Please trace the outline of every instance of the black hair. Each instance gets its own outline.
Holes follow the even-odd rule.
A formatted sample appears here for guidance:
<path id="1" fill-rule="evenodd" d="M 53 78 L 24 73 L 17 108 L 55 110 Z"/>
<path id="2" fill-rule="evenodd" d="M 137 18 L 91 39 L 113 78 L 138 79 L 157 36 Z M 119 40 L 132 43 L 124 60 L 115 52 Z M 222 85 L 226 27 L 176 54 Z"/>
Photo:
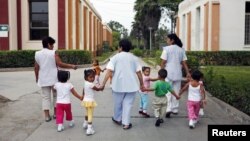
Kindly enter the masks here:
<path id="1" fill-rule="evenodd" d="M 70 77 L 70 72 L 69 71 L 59 70 L 58 69 L 58 74 L 57 75 L 58 81 L 64 83 L 68 81 Z"/>
<path id="2" fill-rule="evenodd" d="M 122 47 L 122 51 L 129 52 L 132 47 L 132 46 L 131 42 L 127 39 L 122 39 L 121 41 L 120 39 L 119 46 L 121 49 Z"/>
<path id="3" fill-rule="evenodd" d="M 96 73 L 94 69 L 86 69 L 88 70 L 84 70 L 84 79 L 87 80 L 87 77 L 91 75 L 95 75 L 95 73 Z"/>
<path id="4" fill-rule="evenodd" d="M 142 69 L 143 73 L 146 69 L 150 69 L 149 70 L 152 68 L 145 66 L 143 66 Z"/>
<path id="5" fill-rule="evenodd" d="M 170 34 L 166 36 L 169 38 L 169 39 L 174 41 L 174 43 L 172 43 L 182 48 L 183 45 L 181 41 L 177 35 L 175 34 Z"/>
<path id="6" fill-rule="evenodd" d="M 203 76 L 203 73 L 198 70 L 196 70 L 192 72 L 191 76 L 193 80 L 200 81 L 200 80 Z"/>
<path id="7" fill-rule="evenodd" d="M 44 37 L 42 41 L 43 47 L 44 48 L 48 48 L 48 44 L 52 45 L 56 42 L 55 41 L 52 37 L 45 37 L 45 39 Z"/>
<path id="8" fill-rule="evenodd" d="M 168 73 L 167 74 L 167 70 L 163 69 L 160 69 L 158 72 L 158 74 L 160 78 L 164 78 L 165 79 L 166 78 Z"/>
<path id="9" fill-rule="evenodd" d="M 99 65 L 99 60 L 96 59 L 92 62 L 96 62 L 97 65 Z"/>

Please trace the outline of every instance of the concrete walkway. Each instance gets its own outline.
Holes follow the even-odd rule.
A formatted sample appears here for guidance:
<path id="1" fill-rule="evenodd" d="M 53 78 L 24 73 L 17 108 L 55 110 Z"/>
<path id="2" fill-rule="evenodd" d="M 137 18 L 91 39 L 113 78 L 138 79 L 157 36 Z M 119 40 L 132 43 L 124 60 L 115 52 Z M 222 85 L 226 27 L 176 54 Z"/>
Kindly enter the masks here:
<path id="1" fill-rule="evenodd" d="M 0 72 L 0 94 L 12 100 L 17 100 L 18 104 L 12 103 L 12 108 L 10 107 L 1 112 L 0 121 L 0 140 L 10 141 L 14 140 L 37 141 L 44 141 L 48 140 L 53 141 L 80 141 L 84 140 L 93 141 L 144 141 L 150 141 L 154 140 L 161 141 L 207 141 L 207 125 L 212 124 L 249 124 L 250 118 L 237 110 L 235 113 L 243 114 L 249 120 L 242 121 L 233 119 L 236 116 L 230 116 L 226 110 L 225 106 L 212 97 L 208 96 L 208 103 L 205 109 L 205 115 L 200 121 L 196 128 L 192 130 L 188 127 L 186 108 L 186 95 L 180 101 L 180 112 L 179 114 L 168 119 L 164 119 L 164 124 L 157 128 L 154 126 L 155 120 L 153 117 L 153 111 L 150 103 L 148 110 L 152 118 L 143 118 L 138 114 L 139 96 L 137 95 L 132 112 L 132 117 L 131 121 L 133 125 L 132 129 L 128 130 L 123 130 L 122 127 L 114 124 L 111 119 L 113 111 L 113 102 L 110 88 L 108 82 L 104 91 L 98 92 L 95 96 L 98 106 L 95 110 L 93 125 L 96 132 L 93 136 L 85 136 L 85 130 L 82 129 L 82 125 L 84 118 L 84 110 L 80 105 L 80 101 L 71 95 L 73 116 L 75 123 L 75 127 L 69 129 L 67 121 L 64 124 L 66 128 L 63 132 L 57 132 L 57 127 L 54 120 L 47 123 L 43 121 L 43 117 L 41 109 L 41 99 L 39 95 L 41 93 L 40 88 L 36 86 L 33 71 L 25 71 L 23 72 Z M 84 81 L 82 68 L 77 70 L 71 70 L 71 77 L 70 81 L 81 95 L 82 92 Z M 18 128 L 16 123 L 21 126 L 25 126 L 25 128 L 20 128 L 20 134 L 16 134 L 15 132 Z M 157 77 L 157 70 L 153 69 L 151 73 L 151 77 Z M 37 121 L 36 124 L 30 124 L 33 120 Z M 152 101 L 153 93 L 150 97 L 150 101 Z M 103 73 L 101 79 L 101 81 L 105 73 Z M 145 62 L 141 62 L 142 66 Z M 15 120 L 10 118 L 15 117 Z"/>

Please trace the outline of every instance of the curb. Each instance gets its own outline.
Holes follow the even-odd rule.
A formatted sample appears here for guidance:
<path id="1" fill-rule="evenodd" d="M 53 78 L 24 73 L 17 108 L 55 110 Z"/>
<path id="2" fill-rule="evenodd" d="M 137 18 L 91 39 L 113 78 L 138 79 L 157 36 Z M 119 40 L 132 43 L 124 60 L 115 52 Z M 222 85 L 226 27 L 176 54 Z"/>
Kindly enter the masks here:
<path id="1" fill-rule="evenodd" d="M 221 108 L 222 109 L 224 110 L 222 111 L 226 111 L 226 112 L 229 116 L 243 124 L 250 124 L 250 116 L 239 110 L 225 102 L 213 96 L 208 92 L 206 92 L 207 96 L 207 98 L 208 98 L 216 104 L 217 104 L 217 106 Z"/>

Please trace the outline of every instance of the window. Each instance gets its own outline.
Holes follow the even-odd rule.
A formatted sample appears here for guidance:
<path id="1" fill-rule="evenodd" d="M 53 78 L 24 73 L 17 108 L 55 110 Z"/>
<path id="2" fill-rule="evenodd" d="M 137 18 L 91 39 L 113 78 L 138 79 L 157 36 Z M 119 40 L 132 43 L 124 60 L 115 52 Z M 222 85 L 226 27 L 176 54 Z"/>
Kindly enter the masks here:
<path id="1" fill-rule="evenodd" d="M 41 40 L 43 37 L 48 36 L 48 26 L 49 28 L 48 19 L 48 0 L 30 0 L 29 4 L 30 22 L 30 40 Z"/>
<path id="2" fill-rule="evenodd" d="M 245 45 L 250 45 L 250 2 L 246 2 L 245 13 Z"/>

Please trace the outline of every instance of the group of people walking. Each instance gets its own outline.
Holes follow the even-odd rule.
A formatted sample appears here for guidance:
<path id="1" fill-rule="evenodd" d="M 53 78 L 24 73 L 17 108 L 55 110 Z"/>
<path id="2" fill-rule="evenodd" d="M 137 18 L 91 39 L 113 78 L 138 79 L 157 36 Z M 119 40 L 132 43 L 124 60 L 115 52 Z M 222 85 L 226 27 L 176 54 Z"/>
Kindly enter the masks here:
<path id="1" fill-rule="evenodd" d="M 95 91 L 102 91 L 105 87 L 107 81 L 112 77 L 112 93 L 114 104 L 114 113 L 112 117 L 113 122 L 121 126 L 125 130 L 132 128 L 131 117 L 131 111 L 136 95 L 139 90 L 140 100 L 139 113 L 146 117 L 150 117 L 147 111 L 147 106 L 149 102 L 148 97 L 149 91 L 155 91 L 154 97 L 152 102 L 156 119 L 155 126 L 157 127 L 164 122 L 163 117 L 170 117 L 171 114 L 178 114 L 179 101 L 180 97 L 184 90 L 188 89 L 188 110 L 189 124 L 190 128 L 194 128 L 199 116 L 197 112 L 199 112 L 201 102 L 205 103 L 204 86 L 199 82 L 203 74 L 199 71 L 194 71 L 191 76 L 186 62 L 187 58 L 180 39 L 174 34 L 169 34 L 167 40 L 168 46 L 164 47 L 161 57 L 161 68 L 158 72 L 158 78 L 150 78 L 150 67 L 141 67 L 138 58 L 129 52 L 132 46 L 131 42 L 126 39 L 122 39 L 119 43 L 118 54 L 112 57 L 104 70 L 97 67 L 94 69 L 86 69 L 84 72 L 84 77 L 85 81 L 83 94 L 79 95 L 75 90 L 73 85 L 68 82 L 70 75 L 69 71 L 63 71 L 58 68 L 77 69 L 77 65 L 63 63 L 59 57 L 57 52 L 52 49 L 55 42 L 54 38 L 48 37 L 43 40 L 43 49 L 35 53 L 35 70 L 36 82 L 42 89 L 42 105 L 44 112 L 46 122 L 49 122 L 52 118 L 49 111 L 51 106 L 51 93 L 53 94 L 53 98 L 54 113 L 53 118 L 56 118 L 56 122 L 58 126 L 58 132 L 63 131 L 64 127 L 63 125 L 64 111 L 66 114 L 66 120 L 70 121 L 68 126 L 73 127 L 74 123 L 72 116 L 70 100 L 70 93 L 82 101 L 81 105 L 86 109 L 85 118 L 83 125 L 87 135 L 91 135 L 95 133 L 92 125 L 93 115 L 93 111 L 97 104 L 94 98 Z M 182 73 L 182 67 L 186 71 L 187 77 L 191 81 L 181 90 Z M 106 70 L 106 74 L 102 83 L 99 81 L 100 72 Z M 150 87 L 150 81 L 155 81 L 154 86 Z M 94 66 L 98 66 L 98 62 L 95 60 Z"/>

